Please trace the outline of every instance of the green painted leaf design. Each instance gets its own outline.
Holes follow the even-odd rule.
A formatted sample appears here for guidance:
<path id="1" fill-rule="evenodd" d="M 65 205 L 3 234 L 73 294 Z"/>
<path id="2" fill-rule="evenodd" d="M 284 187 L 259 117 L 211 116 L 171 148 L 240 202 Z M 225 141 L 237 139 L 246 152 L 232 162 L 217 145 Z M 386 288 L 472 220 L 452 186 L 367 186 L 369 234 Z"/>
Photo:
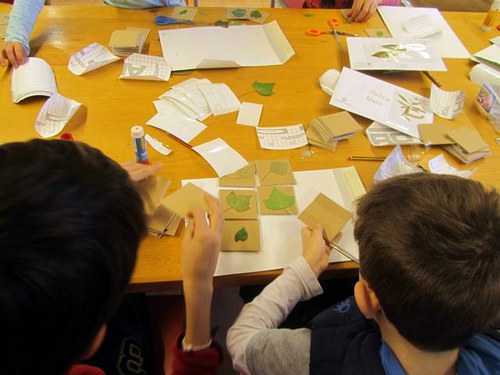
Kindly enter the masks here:
<path id="1" fill-rule="evenodd" d="M 258 10 L 252 10 L 250 14 L 251 17 L 254 18 L 261 18 L 262 16 L 261 12 Z"/>
<path id="2" fill-rule="evenodd" d="M 251 195 L 236 194 L 233 190 L 226 198 L 226 203 L 233 209 L 238 212 L 242 212 L 246 211 L 250 209 L 250 201 Z"/>
<path id="3" fill-rule="evenodd" d="M 244 9 L 238 8 L 239 9 L 235 9 L 230 13 L 232 13 L 234 17 L 241 17 L 246 16 L 244 15 L 248 12 Z"/>
<path id="4" fill-rule="evenodd" d="M 269 96 L 273 94 L 273 88 L 275 84 L 274 82 L 272 83 L 264 83 L 256 81 L 254 81 L 252 85 L 252 88 L 258 92 L 260 94 L 264 96 Z"/>
<path id="5" fill-rule="evenodd" d="M 385 51 L 379 51 L 371 55 L 374 57 L 385 59 L 386 58 L 391 58 L 392 56 L 389 52 Z"/>
<path id="6" fill-rule="evenodd" d="M 384 34 L 384 32 L 380 30 L 379 29 L 376 33 L 377 38 L 378 37 L 382 37 Z"/>
<path id="7" fill-rule="evenodd" d="M 295 196 L 290 196 L 285 193 L 277 188 L 273 188 L 271 193 L 268 198 L 269 199 L 264 199 L 264 203 L 267 209 L 274 211 L 285 210 L 295 205 Z"/>
<path id="8" fill-rule="evenodd" d="M 229 22 L 223 20 L 219 20 L 215 22 L 214 25 L 217 26 L 221 27 L 228 28 L 229 24 Z"/>
<path id="9" fill-rule="evenodd" d="M 397 51 L 407 51 L 407 49 L 404 45 L 398 44 L 385 44 L 387 45 L 382 45 L 382 47 L 390 50 Z"/>
<path id="10" fill-rule="evenodd" d="M 243 227 L 235 234 L 234 238 L 235 242 L 240 242 L 238 241 L 245 242 L 248 238 L 248 233 L 245 227 Z"/>
<path id="11" fill-rule="evenodd" d="M 183 15 L 187 13 L 189 11 L 186 9 L 179 11 L 178 15 L 179 13 L 179 15 Z"/>
<path id="12" fill-rule="evenodd" d="M 280 175 L 286 175 L 288 171 L 288 165 L 287 163 L 274 161 L 270 165 L 270 172 Z"/>

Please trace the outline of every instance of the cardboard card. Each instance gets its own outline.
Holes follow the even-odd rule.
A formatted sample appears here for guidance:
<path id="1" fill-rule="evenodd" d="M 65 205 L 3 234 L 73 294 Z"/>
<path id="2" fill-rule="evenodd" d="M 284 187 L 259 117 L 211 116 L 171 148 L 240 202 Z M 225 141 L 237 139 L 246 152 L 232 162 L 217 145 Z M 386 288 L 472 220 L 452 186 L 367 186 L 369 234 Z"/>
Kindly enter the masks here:
<path id="1" fill-rule="evenodd" d="M 331 152 L 335 152 L 338 142 L 338 141 L 329 142 L 325 142 L 318 133 L 318 132 L 311 126 L 307 129 L 306 134 L 309 144 L 319 147 Z"/>
<path id="2" fill-rule="evenodd" d="M 169 225 L 173 221 L 175 217 L 179 217 L 178 215 L 161 204 L 157 208 L 152 216 L 147 216 L 147 224 L 148 230 L 158 233 L 162 233 Z"/>
<path id="3" fill-rule="evenodd" d="M 159 204 L 161 199 L 167 190 L 171 182 L 171 181 L 158 176 L 153 175 L 146 178 L 138 182 L 141 194 L 143 198 L 145 209 L 145 213 L 149 216 L 153 215 Z"/>
<path id="4" fill-rule="evenodd" d="M 425 145 L 439 145 L 454 144 L 455 142 L 449 137 L 447 135 L 449 128 L 448 124 L 444 123 L 438 124 L 420 124 L 419 127 L 420 138 Z"/>
<path id="5" fill-rule="evenodd" d="M 258 214 L 257 209 L 257 204 L 254 190 L 220 190 L 219 193 L 224 219 L 257 219 Z"/>
<path id="6" fill-rule="evenodd" d="M 294 215 L 298 213 L 296 202 L 295 193 L 293 187 L 259 186 L 258 191 L 259 211 L 261 215 Z"/>
<path id="7" fill-rule="evenodd" d="M 150 31 L 150 29 L 148 28 L 130 27 L 127 27 L 126 30 L 128 30 L 137 31 L 141 33 L 143 37 L 143 41 L 144 43 L 147 39 L 149 35 Z"/>
<path id="8" fill-rule="evenodd" d="M 197 8 L 189 7 L 179 7 L 175 6 L 171 14 L 171 17 L 186 20 L 193 21 L 194 18 L 197 12 Z"/>
<path id="9" fill-rule="evenodd" d="M 243 19 L 245 20 L 250 18 L 250 10 L 245 8 L 227 8 L 226 13 L 226 18 L 229 19 Z"/>
<path id="10" fill-rule="evenodd" d="M 190 209 L 199 208 L 207 210 L 208 207 L 204 199 L 204 191 L 200 188 L 189 182 L 188 184 L 171 194 L 166 197 L 162 200 L 162 204 L 169 209 L 186 219 L 187 213 Z"/>
<path id="11" fill-rule="evenodd" d="M 346 210 L 325 195 L 320 193 L 315 199 L 298 217 L 303 223 L 312 228 L 317 224 L 321 224 L 324 229 L 324 235 L 328 241 L 332 241 L 335 237 L 352 217 L 352 213 Z"/>
<path id="12" fill-rule="evenodd" d="M 251 9 L 250 12 L 250 20 L 257 23 L 262 24 L 263 24 L 266 19 L 268 18 L 269 14 L 269 13 L 256 9 Z"/>
<path id="13" fill-rule="evenodd" d="M 380 28 L 369 28 L 364 30 L 369 37 L 386 38 L 391 38 L 391 36 L 389 32 L 384 29 Z"/>
<path id="14" fill-rule="evenodd" d="M 468 153 L 471 153 L 479 151 L 483 149 L 488 148 L 488 144 L 484 141 L 479 133 L 476 129 L 465 127 L 461 127 L 448 131 L 447 135 Z"/>
<path id="15" fill-rule="evenodd" d="M 109 44 L 109 47 L 116 48 L 137 48 L 141 43 L 141 39 L 143 36 L 143 32 L 138 30 L 116 30 L 112 33 Z"/>
<path id="16" fill-rule="evenodd" d="M 219 179 L 219 187 L 256 187 L 255 174 L 255 167 L 256 169 L 255 163 L 251 163 L 235 172 L 224 176 Z"/>
<path id="17" fill-rule="evenodd" d="M 362 128 L 352 116 L 346 111 L 343 111 L 335 113 L 329 115 L 321 116 L 317 119 L 330 131 L 333 137 L 340 137 L 344 135 L 351 134 L 362 130 Z"/>
<path id="18" fill-rule="evenodd" d="M 257 174 L 259 178 L 260 185 L 264 186 L 277 185 L 288 185 L 295 184 L 295 180 L 289 160 L 285 159 L 279 159 L 281 160 L 257 161 L 256 164 Z"/>
<path id="19" fill-rule="evenodd" d="M 224 228 L 222 238 L 221 251 L 233 251 L 256 252 L 261 250 L 260 227 L 258 220 L 226 220 L 224 223 Z"/>

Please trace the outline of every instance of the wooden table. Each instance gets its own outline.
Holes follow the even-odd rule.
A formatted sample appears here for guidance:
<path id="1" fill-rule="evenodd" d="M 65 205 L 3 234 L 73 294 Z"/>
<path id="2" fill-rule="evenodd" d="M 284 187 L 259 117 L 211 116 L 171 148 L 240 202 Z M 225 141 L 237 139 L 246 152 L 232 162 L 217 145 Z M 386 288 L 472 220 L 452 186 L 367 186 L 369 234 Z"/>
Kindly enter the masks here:
<path id="1" fill-rule="evenodd" d="M 64 130 L 73 133 L 77 140 L 86 142 L 102 150 L 110 157 L 120 162 L 134 159 L 129 130 L 131 126 L 145 123 L 155 112 L 152 102 L 172 85 L 191 77 L 208 78 L 213 82 L 226 82 L 241 100 L 264 104 L 261 126 L 279 126 L 301 123 L 308 125 L 313 118 L 339 111 L 328 104 L 330 98 L 319 89 L 318 79 L 327 69 L 348 66 L 347 48 L 343 39 L 343 48 L 339 48 L 331 36 L 309 37 L 304 31 L 310 27 L 326 27 L 326 19 L 333 16 L 343 19 L 337 10 L 294 10 L 266 9 L 270 14 L 269 20 L 276 19 L 297 53 L 283 66 L 195 71 L 185 75 L 173 75 L 168 83 L 118 80 L 123 65 L 118 62 L 81 76 L 73 75 L 66 67 L 71 55 L 94 41 L 107 46 L 112 31 L 130 26 L 150 28 L 151 32 L 144 53 L 161 56 L 161 49 L 157 32 L 161 27 L 153 23 L 155 15 L 171 13 L 168 8 L 156 10 L 125 10 L 109 7 L 45 6 L 32 36 L 32 55 L 45 59 L 54 69 L 60 94 L 84 104 Z M 194 146 L 221 136 L 247 160 L 289 158 L 295 171 L 355 166 L 368 190 L 373 184 L 373 176 L 381 162 L 350 162 L 348 155 L 387 155 L 392 148 L 372 148 L 364 134 L 358 134 L 349 140 L 340 142 L 336 152 L 332 153 L 313 147 L 314 154 L 308 158 L 303 152 L 308 148 L 286 151 L 268 151 L 260 148 L 253 128 L 236 125 L 236 113 L 208 118 L 204 123 L 209 127 L 191 142 Z M 454 121 L 435 119 L 457 125 L 475 126 L 490 146 L 494 154 L 471 165 L 480 169 L 472 177 L 490 186 L 500 187 L 500 154 L 492 125 L 481 117 L 473 103 L 479 88 L 468 79 L 468 73 L 473 64 L 466 59 L 446 59 L 448 71 L 434 74 L 446 90 L 461 89 L 467 91 L 464 112 Z M 179 288 L 181 278 L 180 240 L 183 232 L 181 228 L 177 236 L 160 239 L 149 236 L 142 243 L 136 268 L 130 289 L 146 291 Z M 0 143 L 25 140 L 39 136 L 34 129 L 34 122 L 45 98 L 32 98 L 17 104 L 12 103 L 10 91 L 10 70 L 0 70 Z M 160 175 L 173 180 L 170 190 L 179 188 L 181 179 L 216 177 L 216 173 L 200 156 L 172 140 L 160 130 L 148 127 L 148 132 L 174 149 L 172 156 L 164 157 L 153 151 L 149 153 L 152 161 L 161 161 L 166 165 Z M 479 29 L 485 15 L 479 13 L 444 13 L 445 17 L 472 54 L 489 45 L 488 40 L 498 32 L 485 33 Z M 406 72 L 391 75 L 376 73 L 372 75 L 429 97 L 431 82 L 420 72 Z M 216 278 L 218 285 L 236 285 L 268 282 L 280 273 L 276 271 Z M 199 8 L 195 21 L 205 24 L 225 18 L 225 8 Z M 364 35 L 364 28 L 383 27 L 381 19 L 376 16 L 365 24 L 344 24 L 340 29 Z M 353 275 L 358 270 L 354 263 L 331 264 L 329 276 Z M 276 83 L 273 96 L 265 97 L 251 91 L 251 84 L 255 81 Z M 423 165 L 430 158 L 442 152 L 441 148 L 432 148 L 423 157 Z M 372 121 L 355 116 L 364 127 Z M 464 167 L 447 154 L 447 159 L 456 166 Z M 9 11 L 9 5 L 0 5 L 0 12 Z"/>

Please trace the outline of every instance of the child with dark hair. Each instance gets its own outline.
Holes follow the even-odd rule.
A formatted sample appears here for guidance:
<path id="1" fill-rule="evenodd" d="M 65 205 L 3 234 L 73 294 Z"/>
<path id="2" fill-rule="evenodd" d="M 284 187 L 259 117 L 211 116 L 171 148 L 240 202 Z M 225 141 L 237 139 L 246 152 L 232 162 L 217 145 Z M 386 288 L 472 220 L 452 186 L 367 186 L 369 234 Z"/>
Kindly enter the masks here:
<path id="1" fill-rule="evenodd" d="M 0 374 L 104 374 L 94 366 L 74 364 L 92 357 L 104 340 L 108 323 L 118 309 L 135 265 L 137 248 L 146 231 L 143 202 L 131 177 L 143 178 L 156 170 L 147 166 L 141 171 L 133 170 L 130 174 L 99 151 L 82 143 L 56 140 L 51 141 L 34 140 L 1 145 L 0 150 L 0 328 L 2 335 L 0 346 Z M 209 342 L 209 327 L 212 278 L 220 245 L 222 222 L 218 200 L 207 196 L 211 220 L 200 223 L 201 212 L 191 213 L 192 221 L 183 243 L 183 254 L 189 254 L 184 265 L 187 286 L 186 291 L 197 296 L 196 314 L 203 311 L 205 315 L 189 319 L 185 339 L 193 341 L 193 345 L 205 344 L 203 356 L 212 360 L 209 366 L 213 371 L 220 361 L 220 350 Z M 129 368 L 129 373 L 146 374 L 149 364 L 143 362 L 144 356 L 124 364 L 122 368 Z M 189 262 L 191 258 L 208 266 L 202 273 Z M 131 349 L 141 350 L 141 342 L 135 343 L 132 336 L 128 341 Z M 175 354 L 177 362 L 184 363 L 184 351 L 178 350 Z M 186 368 L 200 356 L 190 352 Z M 120 358 L 116 358 L 112 370 L 119 371 Z M 186 311 L 188 316 L 193 315 L 189 305 Z M 148 338 L 139 334 L 139 341 Z M 178 373 L 197 373 L 185 370 Z M 207 241 L 199 242 L 200 237 Z"/>
<path id="2" fill-rule="evenodd" d="M 235 369 L 247 374 L 406 374 L 467 375 L 500 374 L 500 344 L 498 331 L 491 328 L 500 311 L 500 196 L 495 190 L 487 190 L 480 183 L 456 177 L 423 173 L 396 177 L 378 184 L 358 201 L 354 235 L 359 244 L 360 262 L 360 276 L 354 290 L 354 297 L 336 304 L 313 318 L 308 327 L 294 330 L 276 329 L 299 300 L 308 299 L 322 292 L 317 278 L 328 264 L 329 249 L 323 240 L 321 226 L 303 230 L 303 255 L 294 262 L 252 302 L 246 305 L 226 337 Z"/>

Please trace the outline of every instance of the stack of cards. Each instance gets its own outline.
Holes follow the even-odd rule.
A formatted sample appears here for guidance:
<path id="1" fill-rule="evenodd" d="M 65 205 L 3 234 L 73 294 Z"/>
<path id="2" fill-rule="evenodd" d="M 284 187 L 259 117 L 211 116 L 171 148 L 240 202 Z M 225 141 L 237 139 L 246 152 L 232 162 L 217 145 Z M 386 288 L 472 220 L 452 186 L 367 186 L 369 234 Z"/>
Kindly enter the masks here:
<path id="1" fill-rule="evenodd" d="M 347 139 L 353 136 L 357 132 L 361 131 L 362 128 L 347 111 L 343 111 L 336 113 L 316 118 L 318 119 L 313 119 L 309 128 L 306 134 L 310 144 L 312 144 L 330 151 L 334 152 L 338 141 Z"/>
<path id="2" fill-rule="evenodd" d="M 488 144 L 483 140 L 478 131 L 472 128 L 464 127 L 460 127 L 450 131 L 446 134 L 457 144 L 447 145 L 443 146 L 443 148 L 464 163 L 468 164 L 474 161 L 485 157 L 491 154 Z"/>
<path id="3" fill-rule="evenodd" d="M 133 28 L 129 27 L 125 30 L 115 30 L 112 34 L 110 39 L 109 46 L 113 54 L 118 55 L 116 56 L 126 57 L 134 53 L 141 53 L 145 42 L 149 33 L 149 29 Z"/>

